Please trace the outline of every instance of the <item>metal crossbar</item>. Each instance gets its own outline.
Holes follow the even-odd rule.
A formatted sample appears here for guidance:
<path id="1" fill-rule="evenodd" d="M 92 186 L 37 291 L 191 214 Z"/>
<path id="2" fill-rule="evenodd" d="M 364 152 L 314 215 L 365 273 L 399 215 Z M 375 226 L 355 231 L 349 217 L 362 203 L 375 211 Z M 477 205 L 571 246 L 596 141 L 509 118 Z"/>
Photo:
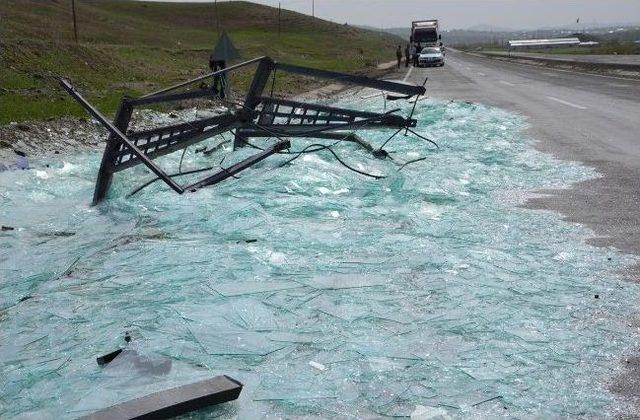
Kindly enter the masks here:
<path id="1" fill-rule="evenodd" d="M 335 124 L 355 123 L 361 120 L 379 118 L 386 127 L 415 127 L 416 123 L 414 119 L 408 120 L 400 116 L 391 114 L 384 114 L 346 109 L 316 104 L 310 104 L 291 100 L 265 97 L 260 97 L 260 103 L 257 107 L 258 115 L 258 121 L 261 125 L 282 126 L 328 126 Z"/>

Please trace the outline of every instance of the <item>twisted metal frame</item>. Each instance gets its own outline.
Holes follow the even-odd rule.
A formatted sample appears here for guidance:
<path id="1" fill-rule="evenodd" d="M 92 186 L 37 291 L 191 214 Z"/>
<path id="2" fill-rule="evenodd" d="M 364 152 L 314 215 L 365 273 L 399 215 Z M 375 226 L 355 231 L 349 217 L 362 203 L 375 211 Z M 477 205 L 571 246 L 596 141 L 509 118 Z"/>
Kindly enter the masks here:
<path id="1" fill-rule="evenodd" d="M 404 95 L 408 97 L 424 95 L 425 87 L 276 62 L 268 57 L 260 57 L 136 98 L 123 97 L 112 123 L 80 94 L 67 80 L 61 79 L 61 86 L 110 132 L 103 155 L 93 196 L 93 205 L 97 204 L 106 197 L 114 174 L 143 163 L 160 179 L 179 194 L 212 185 L 231 177 L 265 158 L 289 148 L 291 143 L 281 137 L 333 139 L 346 138 L 340 131 L 385 128 L 408 129 L 416 126 L 416 120 L 396 115 L 391 112 L 381 113 L 367 112 L 265 96 L 264 91 L 271 76 L 278 71 L 332 80 Z M 252 82 L 243 103 L 221 115 L 147 130 L 128 132 L 134 107 L 144 105 L 174 102 L 191 99 L 217 97 L 216 91 L 194 87 L 199 82 L 228 73 L 251 64 L 258 64 Z M 248 139 L 254 137 L 278 137 L 281 141 L 230 167 L 214 173 L 189 185 L 180 185 L 152 160 L 183 149 L 217 135 L 234 130 L 234 148 L 243 147 Z"/>

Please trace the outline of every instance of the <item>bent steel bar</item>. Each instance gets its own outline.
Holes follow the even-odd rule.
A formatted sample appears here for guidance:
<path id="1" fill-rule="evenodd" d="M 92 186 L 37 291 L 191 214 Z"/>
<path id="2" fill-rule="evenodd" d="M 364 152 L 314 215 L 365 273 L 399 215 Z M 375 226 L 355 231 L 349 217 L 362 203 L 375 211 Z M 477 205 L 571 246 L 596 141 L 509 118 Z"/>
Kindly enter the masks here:
<path id="1" fill-rule="evenodd" d="M 181 100 L 202 98 L 205 97 L 216 97 L 217 93 L 212 90 L 206 89 L 201 89 L 199 90 L 190 91 L 174 94 L 166 94 L 168 95 L 161 94 L 145 97 L 130 99 L 129 101 L 133 106 L 163 102 L 181 101 Z"/>
<path id="2" fill-rule="evenodd" d="M 343 131 L 350 131 L 363 128 L 365 124 L 356 122 L 355 123 L 335 124 L 331 124 L 315 126 L 315 130 L 302 130 L 297 126 L 254 126 L 252 130 L 241 129 L 241 133 L 250 132 L 260 134 L 255 136 L 252 135 L 248 137 L 289 137 L 312 138 L 325 138 L 318 135 L 330 132 Z M 389 126 L 379 122 L 366 122 L 367 129 L 374 129 L 389 128 Z M 404 129 L 406 127 L 400 127 Z"/>
<path id="3" fill-rule="evenodd" d="M 353 75 L 337 72 L 312 68 L 289 64 L 281 63 L 276 63 L 276 68 L 289 72 L 309 76 L 342 81 L 355 84 L 360 86 L 410 95 L 422 95 L 427 92 L 424 86 L 419 86 L 370 78 L 365 76 Z"/>
<path id="4" fill-rule="evenodd" d="M 290 141 L 281 141 L 259 153 L 233 165 L 202 180 L 185 187 L 185 190 L 188 190 L 192 192 L 200 188 L 218 183 L 230 177 L 276 153 L 283 150 L 290 148 Z"/>
<path id="5" fill-rule="evenodd" d="M 353 132 L 324 132 L 322 133 L 315 133 L 307 138 L 320 139 L 324 139 L 351 142 L 358 144 L 366 150 L 371 152 L 375 150 L 372 146 L 358 135 Z M 243 129 L 239 134 L 244 138 L 249 138 L 253 137 L 257 138 L 264 137 L 273 137 L 273 133 L 262 130 L 254 129 Z M 301 136 L 303 135 L 295 137 L 306 138 L 308 136 Z"/>
<path id="6" fill-rule="evenodd" d="M 61 78 L 60 82 L 63 88 L 72 96 L 95 118 L 113 135 L 121 142 L 127 145 L 135 156 L 139 159 L 153 172 L 175 191 L 182 195 L 185 190 L 176 183 L 160 168 L 150 159 L 131 141 L 115 126 L 109 121 L 78 92 L 75 89 L 67 80 Z"/>
<path id="7" fill-rule="evenodd" d="M 166 93 L 189 85 L 206 79 L 212 77 L 228 73 L 228 72 L 263 60 L 268 57 L 263 56 L 250 60 L 204 75 L 163 89 L 155 92 L 144 95 L 136 99 L 140 99 L 147 98 Z"/>

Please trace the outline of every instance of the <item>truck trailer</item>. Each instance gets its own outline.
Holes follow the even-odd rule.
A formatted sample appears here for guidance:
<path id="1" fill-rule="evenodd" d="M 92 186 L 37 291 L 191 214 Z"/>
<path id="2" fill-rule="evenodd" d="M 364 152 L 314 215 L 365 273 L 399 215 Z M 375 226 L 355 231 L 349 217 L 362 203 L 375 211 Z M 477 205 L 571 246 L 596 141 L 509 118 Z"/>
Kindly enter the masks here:
<path id="1" fill-rule="evenodd" d="M 441 37 L 438 33 L 438 20 L 436 19 L 429 20 L 413 21 L 412 24 L 411 36 L 410 41 L 414 43 L 419 44 L 424 47 L 431 46 L 437 46 Z"/>

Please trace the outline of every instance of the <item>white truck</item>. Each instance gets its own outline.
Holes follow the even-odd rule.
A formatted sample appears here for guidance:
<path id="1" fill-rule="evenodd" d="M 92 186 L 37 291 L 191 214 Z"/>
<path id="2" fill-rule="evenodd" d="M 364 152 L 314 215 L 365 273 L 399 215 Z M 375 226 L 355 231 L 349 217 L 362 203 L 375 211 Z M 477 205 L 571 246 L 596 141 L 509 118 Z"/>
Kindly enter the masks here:
<path id="1" fill-rule="evenodd" d="M 411 37 L 410 41 L 423 47 L 437 47 L 441 36 L 438 32 L 438 19 L 433 19 L 431 20 L 412 21 Z"/>

